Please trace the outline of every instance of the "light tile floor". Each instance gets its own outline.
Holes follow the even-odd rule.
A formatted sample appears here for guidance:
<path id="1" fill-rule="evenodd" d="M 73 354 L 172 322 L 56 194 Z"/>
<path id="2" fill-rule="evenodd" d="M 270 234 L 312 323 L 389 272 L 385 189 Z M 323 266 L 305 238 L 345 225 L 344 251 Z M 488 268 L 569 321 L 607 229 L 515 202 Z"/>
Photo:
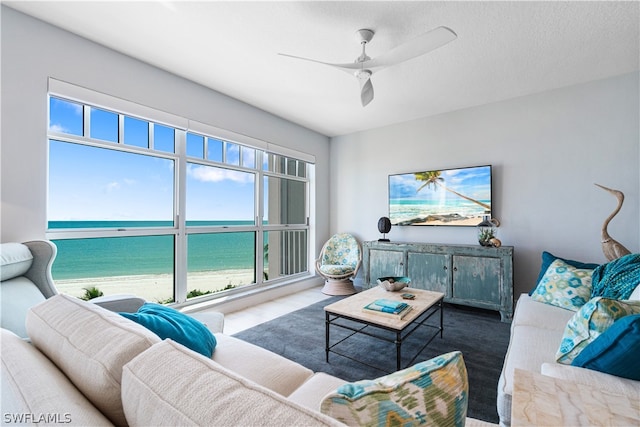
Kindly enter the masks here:
<path id="1" fill-rule="evenodd" d="M 295 293 L 259 304 L 249 308 L 225 314 L 224 327 L 224 334 L 231 335 L 299 309 L 330 297 L 321 292 L 322 287 L 320 286 Z"/>

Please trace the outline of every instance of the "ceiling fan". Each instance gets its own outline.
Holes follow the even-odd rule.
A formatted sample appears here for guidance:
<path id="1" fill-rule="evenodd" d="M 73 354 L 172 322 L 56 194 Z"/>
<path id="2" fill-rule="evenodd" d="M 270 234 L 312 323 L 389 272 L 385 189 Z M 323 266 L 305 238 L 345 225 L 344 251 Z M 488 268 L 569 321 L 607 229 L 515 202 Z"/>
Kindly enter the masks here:
<path id="1" fill-rule="evenodd" d="M 374 92 L 371 77 L 374 73 L 388 67 L 428 53 L 456 39 L 457 35 L 454 31 L 446 27 L 442 26 L 421 35 L 416 38 L 396 47 L 376 58 L 371 58 L 365 53 L 366 44 L 371 41 L 375 33 L 369 29 L 361 29 L 356 31 L 356 37 L 362 47 L 362 54 L 352 63 L 336 64 L 280 53 L 280 55 L 330 66 L 354 75 L 360 84 L 362 106 L 368 105 L 374 99 Z"/>

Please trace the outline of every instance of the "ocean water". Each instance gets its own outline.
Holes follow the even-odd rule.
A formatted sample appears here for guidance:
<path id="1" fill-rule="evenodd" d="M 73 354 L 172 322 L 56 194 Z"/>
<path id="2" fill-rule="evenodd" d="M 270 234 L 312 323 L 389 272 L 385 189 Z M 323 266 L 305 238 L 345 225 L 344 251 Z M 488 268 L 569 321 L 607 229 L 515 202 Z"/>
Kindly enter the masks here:
<path id="1" fill-rule="evenodd" d="M 402 221 L 408 221 L 413 219 L 426 217 L 429 215 L 439 215 L 458 214 L 464 217 L 472 217 L 481 216 L 486 213 L 486 209 L 475 203 L 459 198 L 449 198 L 444 201 L 412 199 L 391 199 L 389 205 L 390 213 L 390 217 L 394 223 Z M 491 200 L 479 200 L 479 201 L 490 205 Z"/>
<path id="2" fill-rule="evenodd" d="M 173 273 L 174 267 L 174 235 L 169 235 L 149 236 L 70 239 L 52 240 L 58 246 L 58 254 L 52 268 L 53 277 L 57 280 L 103 277 Z M 255 256 L 255 232 L 234 232 L 232 233 L 198 234 L 188 236 L 188 248 L 187 263 L 189 272 L 225 270 L 234 269 L 253 269 Z M 167 221 L 49 221 L 49 229 L 109 228 L 171 227 L 173 222 Z M 251 221 L 191 221 L 186 226 L 201 225 L 252 225 Z"/>

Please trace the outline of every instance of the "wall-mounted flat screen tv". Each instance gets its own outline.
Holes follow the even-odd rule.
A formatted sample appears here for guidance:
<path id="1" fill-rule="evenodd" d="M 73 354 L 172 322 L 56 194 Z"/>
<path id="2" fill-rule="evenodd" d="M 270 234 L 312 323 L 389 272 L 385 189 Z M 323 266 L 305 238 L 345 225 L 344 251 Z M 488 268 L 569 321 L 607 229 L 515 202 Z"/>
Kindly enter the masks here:
<path id="1" fill-rule="evenodd" d="M 421 225 L 476 226 L 483 220 L 483 216 L 491 217 L 492 201 L 492 172 L 491 165 L 450 169 L 445 169 L 390 175 L 389 180 L 389 217 L 393 225 Z"/>

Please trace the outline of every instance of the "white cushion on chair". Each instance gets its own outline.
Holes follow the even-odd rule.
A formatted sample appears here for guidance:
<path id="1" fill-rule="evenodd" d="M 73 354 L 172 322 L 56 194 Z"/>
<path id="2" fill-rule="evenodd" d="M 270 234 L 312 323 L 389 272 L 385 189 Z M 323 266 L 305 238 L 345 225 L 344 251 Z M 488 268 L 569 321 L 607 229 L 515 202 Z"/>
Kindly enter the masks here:
<path id="1" fill-rule="evenodd" d="M 330 275 L 348 275 L 354 272 L 354 267 L 350 265 L 329 265 L 325 264 L 320 266 L 321 272 Z"/>
<path id="2" fill-rule="evenodd" d="M 27 246 L 21 243 L 4 243 L 0 245 L 0 281 L 8 280 L 25 274 L 31 266 L 33 262 L 33 255 Z"/>

